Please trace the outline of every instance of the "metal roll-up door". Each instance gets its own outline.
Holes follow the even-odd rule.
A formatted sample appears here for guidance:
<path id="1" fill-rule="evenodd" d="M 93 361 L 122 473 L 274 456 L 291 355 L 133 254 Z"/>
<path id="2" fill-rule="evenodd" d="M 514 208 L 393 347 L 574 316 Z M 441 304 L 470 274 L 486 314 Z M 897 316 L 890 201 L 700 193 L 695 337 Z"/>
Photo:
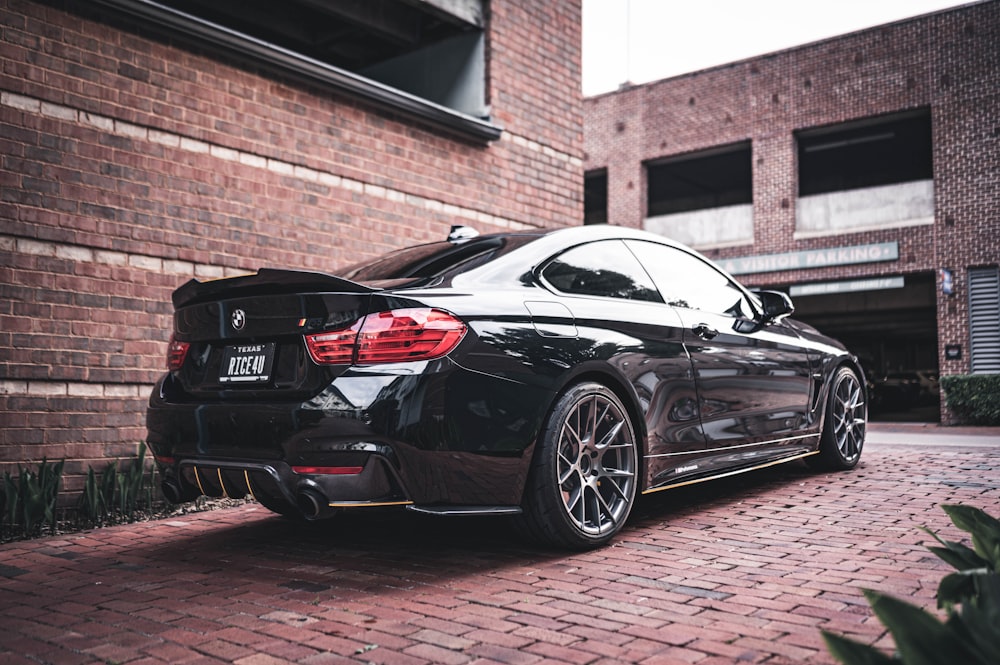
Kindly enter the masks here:
<path id="1" fill-rule="evenodd" d="M 972 373 L 1000 373 L 1000 271 L 997 267 L 969 268 L 969 289 L 971 368 Z"/>

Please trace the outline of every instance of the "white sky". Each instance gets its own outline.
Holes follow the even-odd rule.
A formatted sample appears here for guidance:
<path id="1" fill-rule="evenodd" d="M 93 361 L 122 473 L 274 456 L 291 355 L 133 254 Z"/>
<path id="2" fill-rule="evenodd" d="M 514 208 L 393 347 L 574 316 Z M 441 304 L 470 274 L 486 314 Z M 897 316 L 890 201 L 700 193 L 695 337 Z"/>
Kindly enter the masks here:
<path id="1" fill-rule="evenodd" d="M 751 57 L 962 4 L 970 4 L 966 0 L 746 0 L 583 0 L 583 93 L 588 96 L 615 90 L 624 82 L 643 83 Z"/>

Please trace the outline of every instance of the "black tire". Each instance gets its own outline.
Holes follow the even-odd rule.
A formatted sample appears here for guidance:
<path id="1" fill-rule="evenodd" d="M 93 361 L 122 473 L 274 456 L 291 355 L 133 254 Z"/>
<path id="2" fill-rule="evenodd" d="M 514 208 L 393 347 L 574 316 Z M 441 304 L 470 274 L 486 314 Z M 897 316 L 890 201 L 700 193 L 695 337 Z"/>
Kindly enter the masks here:
<path id="1" fill-rule="evenodd" d="M 843 365 L 835 373 L 831 382 L 827 401 L 824 425 L 818 455 L 807 458 L 809 465 L 814 468 L 826 470 L 846 470 L 854 468 L 859 462 L 865 438 L 867 421 L 867 408 L 866 389 L 855 371 Z"/>
<path id="2" fill-rule="evenodd" d="M 599 383 L 587 382 L 571 387 L 557 399 L 540 435 L 525 491 L 522 514 L 517 522 L 521 530 L 539 541 L 562 548 L 587 549 L 598 547 L 610 541 L 622 528 L 634 504 L 639 476 L 639 462 L 634 427 L 627 411 L 614 392 Z"/>

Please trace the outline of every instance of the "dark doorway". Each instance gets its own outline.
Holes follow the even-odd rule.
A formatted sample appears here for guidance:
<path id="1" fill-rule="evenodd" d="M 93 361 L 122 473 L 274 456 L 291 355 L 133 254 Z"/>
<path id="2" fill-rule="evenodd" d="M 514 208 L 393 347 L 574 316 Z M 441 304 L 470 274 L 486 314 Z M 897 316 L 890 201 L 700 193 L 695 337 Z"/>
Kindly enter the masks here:
<path id="1" fill-rule="evenodd" d="M 905 275 L 903 288 L 793 297 L 797 311 L 793 316 L 840 340 L 860 358 L 866 372 L 870 391 L 870 411 L 872 420 L 935 422 L 939 420 L 938 355 L 938 339 L 934 273 Z"/>

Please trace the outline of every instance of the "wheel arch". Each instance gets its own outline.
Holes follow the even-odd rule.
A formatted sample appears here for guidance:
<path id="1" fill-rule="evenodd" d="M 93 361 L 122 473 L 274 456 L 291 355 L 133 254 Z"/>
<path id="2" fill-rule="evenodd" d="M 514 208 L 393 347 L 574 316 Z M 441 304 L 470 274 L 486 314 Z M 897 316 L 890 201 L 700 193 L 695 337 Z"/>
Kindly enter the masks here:
<path id="1" fill-rule="evenodd" d="M 612 391 L 622 403 L 631 419 L 636 438 L 638 471 L 640 475 L 639 492 L 644 490 L 647 441 L 647 429 L 644 412 L 640 405 L 638 394 L 627 379 L 611 365 L 601 362 L 581 363 L 572 371 L 563 376 L 554 390 L 549 403 L 542 413 L 541 423 L 546 422 L 550 417 L 556 405 L 565 393 L 578 384 L 592 381 L 605 386 Z M 531 453 L 527 459 L 528 469 L 526 476 L 534 466 L 534 458 L 538 453 L 537 440 L 531 444 Z M 521 501 L 523 501 L 526 482 L 521 487 Z M 537 436 L 541 436 L 540 429 Z"/>
<path id="2" fill-rule="evenodd" d="M 838 358 L 831 366 L 824 402 L 817 455 L 806 459 L 806 464 L 815 470 L 834 471 L 843 471 L 855 468 L 860 460 L 866 436 L 868 417 L 868 397 L 864 371 L 856 363 Z M 840 385 L 849 381 L 858 383 L 857 388 L 850 388 L 862 392 L 858 402 L 852 392 L 840 396 Z M 838 412 L 837 419 L 830 422 L 836 408 Z"/>
<path id="3" fill-rule="evenodd" d="M 639 481 L 638 492 L 645 490 L 644 483 L 648 434 L 645 413 L 638 395 L 631 383 L 623 374 L 611 365 L 601 362 L 580 364 L 575 370 L 564 377 L 555 393 L 554 397 L 545 412 L 545 421 L 550 416 L 554 407 L 559 400 L 570 388 L 581 383 L 592 381 L 603 385 L 610 389 L 622 403 L 631 419 L 636 438 Z"/>
<path id="4" fill-rule="evenodd" d="M 544 411 L 546 426 L 533 445 L 529 468 L 521 496 L 522 513 L 515 518 L 515 527 L 530 538 L 562 548 L 587 549 L 606 542 L 620 531 L 628 517 L 609 518 L 616 524 L 606 533 L 603 526 L 599 527 L 603 533 L 595 540 L 590 540 L 581 525 L 561 527 L 587 517 L 578 516 L 565 505 L 559 506 L 558 502 L 542 484 L 554 478 L 555 460 L 551 433 L 556 432 L 555 440 L 562 437 L 558 433 L 566 422 L 567 413 L 574 410 L 594 393 L 607 403 L 616 402 L 631 426 L 634 445 L 631 498 L 627 499 L 626 516 L 643 490 L 645 471 L 646 429 L 638 396 L 629 386 L 627 379 L 611 369 L 593 363 L 588 367 L 583 367 L 566 375 Z M 608 504 L 602 504 L 609 511 Z"/>
<path id="5" fill-rule="evenodd" d="M 843 367 L 851 369 L 858 377 L 861 385 L 865 391 L 865 402 L 870 405 L 870 395 L 868 391 L 867 377 L 858 359 L 852 355 L 845 355 L 831 359 L 822 382 L 822 394 L 817 402 L 819 419 L 819 432 L 823 432 L 826 425 L 827 407 L 833 382 L 839 370 Z"/>

